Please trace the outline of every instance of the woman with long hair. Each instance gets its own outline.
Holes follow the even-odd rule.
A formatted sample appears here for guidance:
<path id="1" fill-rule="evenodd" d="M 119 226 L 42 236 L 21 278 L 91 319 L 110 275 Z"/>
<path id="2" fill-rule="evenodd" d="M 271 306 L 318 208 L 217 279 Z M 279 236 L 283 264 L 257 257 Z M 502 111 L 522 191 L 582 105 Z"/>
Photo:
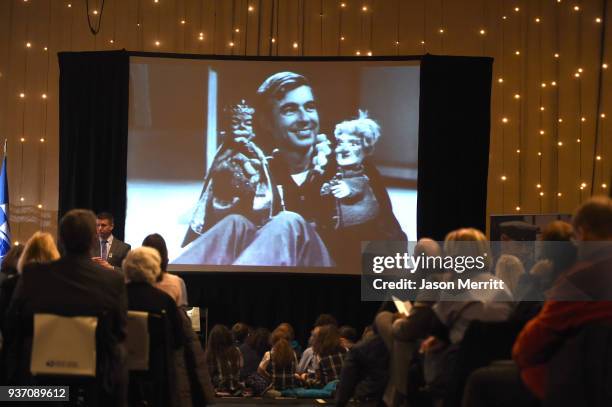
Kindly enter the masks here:
<path id="1" fill-rule="evenodd" d="M 229 393 L 233 395 L 241 394 L 242 386 L 239 380 L 241 370 L 243 363 L 242 356 L 239 349 L 234 345 L 231 332 L 225 325 L 215 325 L 209 334 L 207 347 L 205 355 L 209 371 L 215 391 L 219 393 Z"/>
<path id="2" fill-rule="evenodd" d="M 142 243 L 142 246 L 150 247 L 156 249 L 161 257 L 161 272 L 157 278 L 155 284 L 156 287 L 170 295 L 175 301 L 179 307 L 187 307 L 188 304 L 186 286 L 184 280 L 180 277 L 167 272 L 167 267 L 169 262 L 167 246 L 165 240 L 160 234 L 155 233 L 146 236 Z"/>
<path id="3" fill-rule="evenodd" d="M 331 381 L 339 379 L 347 350 L 341 344 L 339 331 L 336 325 L 325 325 L 318 328 L 313 341 L 313 349 L 315 354 L 318 359 L 318 365 L 315 374 L 315 386 L 324 386 Z"/>
<path id="4" fill-rule="evenodd" d="M 271 389 L 278 391 L 296 387 L 297 383 L 295 376 L 297 362 L 297 358 L 295 353 L 291 346 L 290 341 L 291 338 L 287 330 L 277 328 L 271 335 L 270 340 L 271 350 L 265 354 L 259 366 L 258 371 L 260 374 L 270 378 L 271 385 Z"/>
<path id="5" fill-rule="evenodd" d="M 48 233 L 38 231 L 33 234 L 26 244 L 17 264 L 18 273 L 22 273 L 25 266 L 31 263 L 47 263 L 59 259 L 60 255 L 52 235 Z"/>

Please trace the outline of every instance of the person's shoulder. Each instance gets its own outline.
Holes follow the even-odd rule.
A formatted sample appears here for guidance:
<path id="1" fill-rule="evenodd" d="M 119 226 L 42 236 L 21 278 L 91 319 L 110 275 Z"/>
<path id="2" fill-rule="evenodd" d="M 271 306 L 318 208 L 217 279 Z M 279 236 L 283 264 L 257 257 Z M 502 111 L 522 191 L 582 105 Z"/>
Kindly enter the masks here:
<path id="1" fill-rule="evenodd" d="M 114 243 L 118 244 L 116 245 L 124 249 L 127 251 L 131 250 L 131 245 L 115 237 L 113 237 L 113 243 Z"/>
<path id="2" fill-rule="evenodd" d="M 24 279 L 24 281 L 31 280 L 38 280 L 43 281 L 49 278 L 54 278 L 55 275 L 54 272 L 61 271 L 64 267 L 63 268 L 64 263 L 61 258 L 54 261 L 46 263 L 32 263 L 26 264 L 23 268 L 21 275 Z M 18 277 L 19 275 L 14 276 Z"/>
<path id="3" fill-rule="evenodd" d="M 147 284 L 148 289 L 160 302 L 164 304 L 167 311 L 172 312 L 177 309 L 176 303 L 172 296 L 163 290 L 156 286 Z"/>
<path id="4" fill-rule="evenodd" d="M 180 282 L 182 279 L 182 278 L 176 275 L 167 272 L 165 273 L 164 274 L 163 279 L 167 280 L 167 282 L 174 284 L 180 284 Z"/>

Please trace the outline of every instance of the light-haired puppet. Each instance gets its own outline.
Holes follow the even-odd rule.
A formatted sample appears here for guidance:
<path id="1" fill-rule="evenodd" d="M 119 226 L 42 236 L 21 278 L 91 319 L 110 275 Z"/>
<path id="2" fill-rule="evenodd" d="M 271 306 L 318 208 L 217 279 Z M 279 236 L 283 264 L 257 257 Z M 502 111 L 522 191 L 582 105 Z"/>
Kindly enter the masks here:
<path id="1" fill-rule="evenodd" d="M 342 122 L 336 125 L 334 133 L 336 142 L 335 154 L 339 172 L 328 182 L 324 183 L 321 189 L 321 196 L 333 196 L 336 201 L 336 212 L 333 221 L 336 230 L 365 224 L 375 219 L 379 212 L 379 206 L 364 170 L 363 162 L 365 158 L 373 154 L 375 145 L 380 136 L 380 126 L 368 116 L 367 112 L 359 110 L 359 118 Z"/>

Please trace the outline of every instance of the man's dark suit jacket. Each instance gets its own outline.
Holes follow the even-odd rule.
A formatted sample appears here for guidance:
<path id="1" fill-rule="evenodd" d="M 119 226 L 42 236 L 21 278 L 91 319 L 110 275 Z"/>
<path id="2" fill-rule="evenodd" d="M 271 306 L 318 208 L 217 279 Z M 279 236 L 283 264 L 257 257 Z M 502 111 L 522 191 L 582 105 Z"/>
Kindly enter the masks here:
<path id="1" fill-rule="evenodd" d="M 20 345 L 20 325 L 24 319 L 36 313 L 54 313 L 66 315 L 102 315 L 106 326 L 103 347 L 108 350 L 109 371 L 100 372 L 105 376 L 113 377 L 112 391 L 115 397 L 122 397 L 126 385 L 123 373 L 123 361 L 125 353 L 122 343 L 125 339 L 127 326 L 127 296 L 123 273 L 114 273 L 93 262 L 88 255 L 68 255 L 53 262 L 45 264 L 31 264 L 25 267 L 15 289 L 6 320 L 7 346 L 15 351 L 8 350 L 13 356 L 14 368 L 10 369 L 17 381 L 26 380 L 29 369 L 29 355 L 23 354 L 28 350 Z"/>
<path id="2" fill-rule="evenodd" d="M 113 236 L 112 243 L 109 250 L 107 258 L 107 262 L 114 267 L 116 271 L 120 270 L 122 262 L 131 248 L 130 244 L 125 243 Z M 98 243 L 98 247 L 92 249 L 92 256 L 97 257 L 101 256 L 100 250 L 100 246 Z M 96 241 L 99 243 L 99 240 Z"/>
<path id="3" fill-rule="evenodd" d="M 115 267 L 121 267 L 122 262 L 131 248 L 130 245 L 121 241 L 114 237 L 110 248 L 108 257 L 107 261 Z"/>

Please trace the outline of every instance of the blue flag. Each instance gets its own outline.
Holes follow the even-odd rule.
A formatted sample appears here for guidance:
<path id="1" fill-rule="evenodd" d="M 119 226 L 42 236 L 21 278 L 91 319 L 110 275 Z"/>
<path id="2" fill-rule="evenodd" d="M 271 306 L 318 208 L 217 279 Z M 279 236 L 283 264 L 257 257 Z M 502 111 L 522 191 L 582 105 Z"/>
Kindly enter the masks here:
<path id="1" fill-rule="evenodd" d="M 8 214 L 9 204 L 8 178 L 7 175 L 7 158 L 5 153 L 0 174 L 0 264 L 11 247 L 9 220 Z"/>

